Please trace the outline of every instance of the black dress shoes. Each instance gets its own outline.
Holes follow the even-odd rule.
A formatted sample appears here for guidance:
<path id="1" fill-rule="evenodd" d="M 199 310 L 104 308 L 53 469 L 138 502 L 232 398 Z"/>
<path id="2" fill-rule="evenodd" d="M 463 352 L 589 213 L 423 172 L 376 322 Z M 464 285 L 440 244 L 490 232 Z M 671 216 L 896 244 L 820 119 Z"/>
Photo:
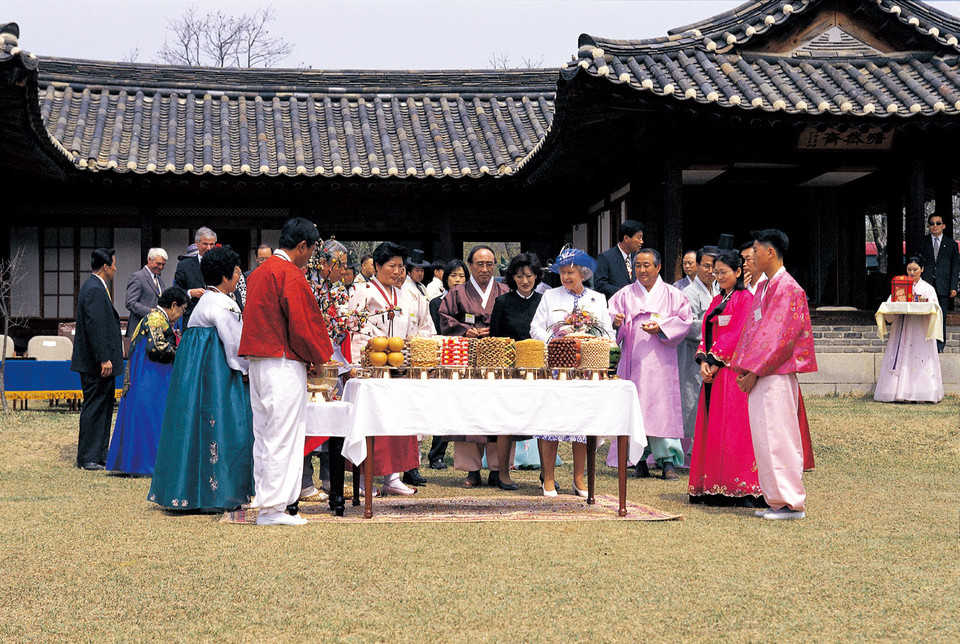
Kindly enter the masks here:
<path id="1" fill-rule="evenodd" d="M 635 476 L 638 478 L 649 478 L 650 476 L 649 468 L 645 460 L 643 460 L 636 464 L 636 471 Z"/>
<path id="2" fill-rule="evenodd" d="M 447 465 L 442 459 L 437 459 L 430 462 L 430 468 L 432 469 L 439 470 L 446 469 Z"/>
<path id="3" fill-rule="evenodd" d="M 665 480 L 677 480 L 680 478 L 676 471 L 674 466 L 670 463 L 664 463 L 662 470 L 662 478 Z"/>
<path id="4" fill-rule="evenodd" d="M 335 515 L 340 517 L 344 516 L 345 508 L 345 499 L 343 495 L 330 495 L 329 500 L 329 504 L 330 510 L 334 512 Z"/>
<path id="5" fill-rule="evenodd" d="M 88 462 L 80 464 L 78 463 L 77 467 L 84 470 L 91 471 L 105 470 L 105 466 L 95 462 Z"/>
<path id="6" fill-rule="evenodd" d="M 501 483 L 498 471 L 490 471 L 488 479 L 488 486 L 493 487 L 498 487 Z"/>
<path id="7" fill-rule="evenodd" d="M 419 469 L 412 469 L 405 472 L 404 473 L 401 478 L 402 482 L 409 485 L 420 486 L 425 486 L 427 483 L 427 479 L 420 474 Z"/>
<path id="8" fill-rule="evenodd" d="M 470 471 L 464 481 L 461 487 L 468 488 L 476 488 L 482 486 L 482 480 L 479 471 Z"/>

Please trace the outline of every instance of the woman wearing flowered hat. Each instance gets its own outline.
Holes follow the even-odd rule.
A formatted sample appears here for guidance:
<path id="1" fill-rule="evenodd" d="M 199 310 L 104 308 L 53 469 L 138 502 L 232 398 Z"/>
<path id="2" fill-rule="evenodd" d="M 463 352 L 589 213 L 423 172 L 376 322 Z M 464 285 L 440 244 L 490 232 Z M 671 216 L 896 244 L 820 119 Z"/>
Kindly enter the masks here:
<path id="1" fill-rule="evenodd" d="M 612 338 L 614 334 L 604 295 L 584 286 L 584 281 L 591 278 L 596 267 L 596 261 L 580 249 L 564 248 L 547 270 L 560 275 L 561 285 L 544 293 L 531 324 L 530 333 L 532 338 L 546 342 L 555 337 L 578 331 L 584 331 L 592 335 Z M 537 436 L 540 445 L 543 480 L 543 491 L 545 496 L 557 496 L 554 476 L 557 448 L 560 440 L 573 442 L 574 474 L 574 492 L 581 497 L 587 497 L 587 486 L 584 474 L 586 458 L 586 440 L 583 435 L 568 436 Z"/>

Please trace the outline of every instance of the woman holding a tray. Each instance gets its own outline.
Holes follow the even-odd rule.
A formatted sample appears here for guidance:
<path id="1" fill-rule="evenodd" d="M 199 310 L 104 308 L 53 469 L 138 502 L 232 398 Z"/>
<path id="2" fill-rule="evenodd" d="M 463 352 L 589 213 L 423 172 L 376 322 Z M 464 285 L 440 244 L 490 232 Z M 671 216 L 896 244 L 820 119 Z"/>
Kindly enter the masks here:
<path id="1" fill-rule="evenodd" d="M 591 335 L 613 338 L 614 334 L 605 295 L 584 286 L 584 281 L 591 279 L 596 266 L 595 260 L 582 250 L 565 248 L 547 270 L 560 275 L 561 286 L 548 290 L 542 297 L 530 326 L 530 337 L 547 343 L 555 337 L 582 330 Z M 537 436 L 541 454 L 544 496 L 557 496 L 557 486 L 554 478 L 557 449 L 560 440 L 573 442 L 574 492 L 581 497 L 587 497 L 587 486 L 584 474 L 587 454 L 585 437 L 581 435 L 565 436 Z"/>
<path id="2" fill-rule="evenodd" d="M 929 315 L 897 315 L 892 323 L 888 343 L 878 377 L 874 399 L 881 402 L 939 402 L 944 396 L 940 363 L 936 339 L 928 338 Z M 932 285 L 920 278 L 925 268 L 922 256 L 910 256 L 906 268 L 907 274 L 913 281 L 913 291 L 916 298 L 932 303 L 934 308 L 939 309 L 936 291 Z"/>

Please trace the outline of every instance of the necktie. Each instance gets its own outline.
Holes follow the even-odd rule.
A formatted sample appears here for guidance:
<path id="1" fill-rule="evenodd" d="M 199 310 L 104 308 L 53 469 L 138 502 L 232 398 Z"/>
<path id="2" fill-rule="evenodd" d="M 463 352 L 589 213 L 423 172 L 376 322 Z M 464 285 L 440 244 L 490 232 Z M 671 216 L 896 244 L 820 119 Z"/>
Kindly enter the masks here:
<path id="1" fill-rule="evenodd" d="M 625 259 L 625 263 L 628 275 L 631 279 L 633 279 L 632 268 L 630 259 L 629 255 L 624 258 Z"/>
<path id="2" fill-rule="evenodd" d="M 161 289 L 160 285 L 159 280 L 156 274 L 154 274 L 153 277 L 155 283 L 155 287 L 157 291 L 158 295 L 162 294 L 161 293 Z"/>
<path id="3" fill-rule="evenodd" d="M 940 246 L 940 237 L 933 237 L 933 251 L 934 261 L 936 262 L 938 257 Z"/>

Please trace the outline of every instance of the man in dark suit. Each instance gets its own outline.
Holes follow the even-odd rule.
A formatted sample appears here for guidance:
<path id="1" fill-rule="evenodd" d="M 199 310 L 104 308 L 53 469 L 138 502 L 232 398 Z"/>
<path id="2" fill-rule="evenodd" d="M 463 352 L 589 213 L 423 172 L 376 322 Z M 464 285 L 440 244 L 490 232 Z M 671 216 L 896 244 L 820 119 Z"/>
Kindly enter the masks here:
<path id="1" fill-rule="evenodd" d="M 131 338 L 138 323 L 153 309 L 157 306 L 159 296 L 165 287 L 160 275 L 169 257 L 163 248 L 151 248 L 148 252 L 146 263 L 143 268 L 131 275 L 126 287 L 125 305 L 129 313 L 126 337 Z"/>
<path id="2" fill-rule="evenodd" d="M 921 244 L 921 255 L 925 264 L 922 277 L 935 288 L 940 306 L 943 312 L 943 332 L 946 339 L 946 315 L 948 306 L 956 296 L 960 285 L 960 251 L 955 240 L 945 235 L 943 218 L 937 214 L 933 214 L 928 217 L 929 237 Z M 944 346 L 944 341 L 938 341 L 938 351 L 942 353 Z"/>
<path id="3" fill-rule="evenodd" d="M 597 260 L 597 268 L 594 275 L 594 290 L 604 294 L 608 299 L 620 289 L 633 281 L 633 257 L 643 246 L 643 227 L 641 223 L 633 220 L 626 220 L 621 225 L 618 231 L 619 241 L 617 245 L 600 254 Z"/>
<path id="4" fill-rule="evenodd" d="M 97 248 L 91 254 L 91 266 L 93 273 L 82 285 L 77 299 L 76 327 L 71 369 L 79 372 L 83 393 L 79 424 L 77 467 L 87 470 L 103 470 L 106 462 L 115 395 L 115 377 L 123 371 L 123 361 L 119 314 L 113 306 L 107 284 L 113 280 L 117 269 L 114 249 Z"/>
<path id="5" fill-rule="evenodd" d="M 182 329 L 186 329 L 189 321 L 189 317 L 205 290 L 205 284 L 200 268 L 200 264 L 205 253 L 216 246 L 217 238 L 216 233 L 207 227 L 201 227 L 196 231 L 195 240 L 197 248 L 197 255 L 184 257 L 179 262 L 175 271 L 174 284 L 184 289 L 191 298 L 187 308 L 183 315 Z"/>

